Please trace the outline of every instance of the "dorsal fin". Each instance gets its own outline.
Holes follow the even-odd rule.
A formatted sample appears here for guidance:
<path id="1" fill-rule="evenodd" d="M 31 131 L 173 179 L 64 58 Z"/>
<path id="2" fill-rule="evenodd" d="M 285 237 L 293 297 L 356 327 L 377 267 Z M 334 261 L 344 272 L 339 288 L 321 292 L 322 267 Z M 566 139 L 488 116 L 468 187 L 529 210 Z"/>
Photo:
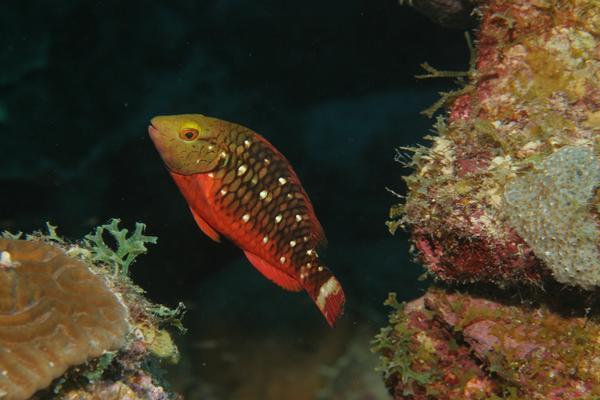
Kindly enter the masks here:
<path id="1" fill-rule="evenodd" d="M 282 271 L 258 256 L 247 251 L 244 251 L 245 255 L 253 266 L 258 270 L 267 278 L 286 290 L 293 291 L 299 291 L 303 289 L 302 284 L 296 279 L 290 275 Z"/>

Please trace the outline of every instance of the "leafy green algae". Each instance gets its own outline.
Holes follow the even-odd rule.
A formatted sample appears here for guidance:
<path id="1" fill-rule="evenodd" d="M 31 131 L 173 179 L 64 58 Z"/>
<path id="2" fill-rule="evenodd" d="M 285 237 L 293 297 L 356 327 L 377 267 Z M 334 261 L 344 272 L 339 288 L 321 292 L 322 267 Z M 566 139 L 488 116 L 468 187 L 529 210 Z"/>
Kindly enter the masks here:
<path id="1" fill-rule="evenodd" d="M 145 224 L 137 222 L 134 231 L 128 238 L 128 229 L 119 229 L 120 219 L 114 218 L 108 223 L 97 227 L 94 233 L 86 235 L 84 241 L 91 250 L 92 254 L 92 260 L 115 266 L 114 275 L 119 274 L 123 276 L 127 276 L 129 271 L 129 267 L 138 256 L 147 252 L 146 243 L 157 244 L 157 237 L 144 235 Z M 109 234 L 115 241 L 115 245 L 111 246 L 107 244 L 104 238 L 105 232 Z"/>
<path id="2" fill-rule="evenodd" d="M 381 329 L 380 333 L 376 335 L 372 343 L 372 352 L 380 354 L 380 364 L 376 370 L 383 372 L 384 378 L 387 380 L 394 376 L 398 376 L 404 385 L 405 389 L 405 394 L 410 394 L 414 393 L 413 384 L 427 385 L 434 374 L 424 371 L 418 371 L 412 368 L 419 355 L 411 351 L 411 343 L 413 338 L 417 331 L 409 327 L 407 317 L 403 312 L 405 304 L 397 302 L 396 293 L 390 293 L 384 304 L 393 308 L 394 310 L 390 315 L 389 319 L 391 326 Z M 425 356 L 428 358 L 434 354 L 426 351 Z"/>

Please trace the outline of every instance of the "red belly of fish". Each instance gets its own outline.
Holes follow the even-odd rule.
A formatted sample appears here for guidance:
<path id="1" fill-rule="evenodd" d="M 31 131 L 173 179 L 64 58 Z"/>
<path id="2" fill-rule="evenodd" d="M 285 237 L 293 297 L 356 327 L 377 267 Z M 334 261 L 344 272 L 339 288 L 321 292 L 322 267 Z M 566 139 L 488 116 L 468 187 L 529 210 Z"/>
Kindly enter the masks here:
<path id="1" fill-rule="evenodd" d="M 208 173 L 186 176 L 172 173 L 173 178 L 180 189 L 185 199 L 194 199 L 189 202 L 190 209 L 199 216 L 220 235 L 224 236 L 245 252 L 249 252 L 258 256 L 273 265 L 277 265 L 283 272 L 297 279 L 297 269 L 288 261 L 291 260 L 290 253 L 274 254 L 272 241 L 265 243 L 263 233 L 256 229 L 252 229 L 252 225 L 245 222 L 240 215 L 234 215 L 231 210 L 218 207 L 216 199 L 222 184 Z M 286 262 L 281 264 L 281 257 L 286 257 Z"/>

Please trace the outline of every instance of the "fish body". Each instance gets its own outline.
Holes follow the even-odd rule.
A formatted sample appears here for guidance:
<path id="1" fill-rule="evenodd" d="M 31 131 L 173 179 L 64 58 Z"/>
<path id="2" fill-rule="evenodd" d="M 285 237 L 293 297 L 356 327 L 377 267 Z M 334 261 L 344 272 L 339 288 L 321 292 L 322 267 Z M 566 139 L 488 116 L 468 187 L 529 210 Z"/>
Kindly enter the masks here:
<path id="1" fill-rule="evenodd" d="M 203 232 L 217 242 L 222 236 L 230 240 L 243 250 L 248 259 L 263 275 L 285 289 L 292 291 L 306 290 L 331 326 L 341 314 L 345 298 L 340 283 L 320 259 L 315 249 L 326 239 L 309 198 L 287 159 L 266 139 L 249 129 L 233 123 L 197 114 L 153 117 L 149 133 L 166 166 L 187 202 L 195 220 Z"/>

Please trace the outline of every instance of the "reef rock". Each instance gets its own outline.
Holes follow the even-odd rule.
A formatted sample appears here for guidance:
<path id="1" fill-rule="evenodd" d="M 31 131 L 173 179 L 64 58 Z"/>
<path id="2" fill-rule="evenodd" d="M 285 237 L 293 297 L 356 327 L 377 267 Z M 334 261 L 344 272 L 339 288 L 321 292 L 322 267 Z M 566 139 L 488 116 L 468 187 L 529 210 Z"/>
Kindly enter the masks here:
<path id="1" fill-rule="evenodd" d="M 388 387 L 396 399 L 414 400 L 525 399 L 537 400 L 590 399 L 600 395 L 600 326 L 597 321 L 589 320 L 582 311 L 576 316 L 564 315 L 570 311 L 556 302 L 541 300 L 535 304 L 523 304 L 519 301 L 511 302 L 497 298 L 434 288 L 421 298 L 404 305 L 397 303 L 393 294 L 386 303 L 396 308 L 390 316 L 390 327 L 383 328 L 373 343 L 373 349 L 381 355 L 381 367 Z"/>
<path id="2" fill-rule="evenodd" d="M 503 285 L 527 281 L 538 284 L 550 277 L 561 283 L 592 289 L 600 285 L 599 237 L 600 134 L 600 7 L 596 0 L 530 1 L 489 0 L 482 3 L 476 11 L 482 17 L 472 69 L 466 73 L 469 79 L 465 88 L 443 95 L 442 102 L 451 104 L 448 119 L 438 118 L 432 148 L 417 148 L 410 162 L 416 172 L 405 178 L 409 191 L 406 203 L 393 208 L 389 227 L 405 226 L 409 229 L 419 257 L 431 274 L 447 282 L 493 282 Z M 426 66 L 432 78 L 453 75 Z"/>

